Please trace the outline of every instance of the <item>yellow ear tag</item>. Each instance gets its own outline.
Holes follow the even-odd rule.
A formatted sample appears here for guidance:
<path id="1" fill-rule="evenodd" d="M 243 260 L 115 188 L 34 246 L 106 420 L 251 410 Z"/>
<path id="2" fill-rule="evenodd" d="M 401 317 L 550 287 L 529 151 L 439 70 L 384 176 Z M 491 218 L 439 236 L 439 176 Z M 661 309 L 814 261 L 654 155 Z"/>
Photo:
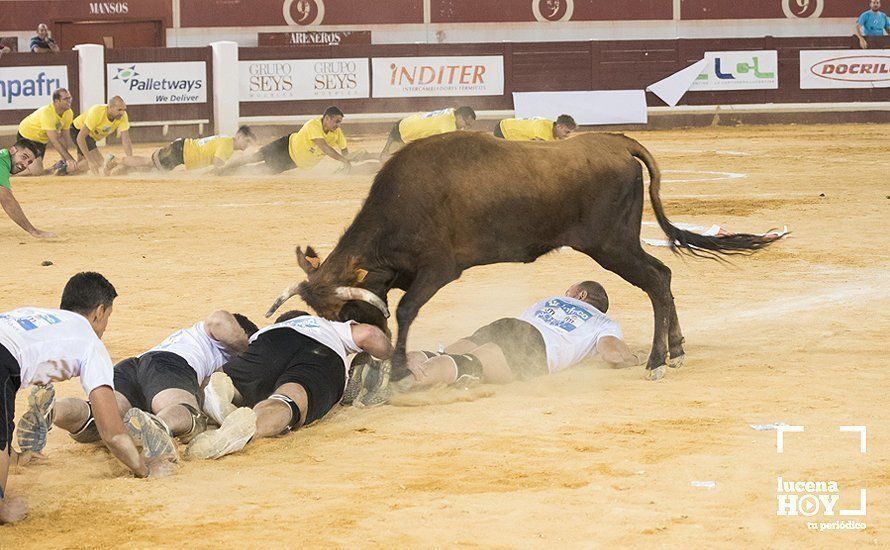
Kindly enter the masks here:
<path id="1" fill-rule="evenodd" d="M 319 266 L 320 262 L 320 258 L 316 257 L 308 256 L 305 257 L 306 261 L 316 270 Z"/>
<path id="2" fill-rule="evenodd" d="M 356 270 L 357 276 L 357 283 L 359 283 L 363 282 L 368 273 L 368 271 L 360 268 Z"/>

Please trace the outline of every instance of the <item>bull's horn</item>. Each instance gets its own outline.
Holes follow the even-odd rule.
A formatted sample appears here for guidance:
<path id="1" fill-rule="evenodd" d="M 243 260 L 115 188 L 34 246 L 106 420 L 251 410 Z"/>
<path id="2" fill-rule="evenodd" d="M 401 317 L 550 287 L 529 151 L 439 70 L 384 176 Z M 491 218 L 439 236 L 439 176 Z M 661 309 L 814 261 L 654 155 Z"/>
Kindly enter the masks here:
<path id="1" fill-rule="evenodd" d="M 266 313 L 265 316 L 267 318 L 271 317 L 281 305 L 297 293 L 298 285 L 300 284 L 296 283 L 283 290 L 282 292 L 276 299 L 275 301 Z"/>
<path id="2" fill-rule="evenodd" d="M 389 318 L 390 314 L 386 304 L 381 298 L 369 290 L 355 287 L 337 287 L 335 293 L 338 298 L 345 300 L 355 300 L 364 301 L 374 306 L 380 310 L 384 317 Z"/>

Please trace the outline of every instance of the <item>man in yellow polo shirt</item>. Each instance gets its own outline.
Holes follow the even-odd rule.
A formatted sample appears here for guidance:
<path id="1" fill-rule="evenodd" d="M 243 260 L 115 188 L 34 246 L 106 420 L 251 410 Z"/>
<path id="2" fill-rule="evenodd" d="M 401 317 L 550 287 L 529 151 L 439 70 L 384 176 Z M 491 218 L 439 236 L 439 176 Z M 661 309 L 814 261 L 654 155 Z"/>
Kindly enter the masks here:
<path id="1" fill-rule="evenodd" d="M 67 149 L 71 148 L 77 150 L 68 132 L 74 117 L 71 107 L 72 97 L 67 89 L 61 88 L 55 91 L 52 96 L 53 102 L 36 110 L 21 121 L 18 130 L 17 141 L 25 140 L 33 145 L 33 149 L 37 152 L 37 159 L 30 166 L 24 175 L 40 175 L 44 173 L 43 160 L 47 144 L 52 144 L 53 148 L 61 155 L 62 159 L 57 166 L 63 165 L 72 170 L 76 170 L 76 162 Z"/>
<path id="2" fill-rule="evenodd" d="M 255 135 L 249 126 L 241 126 L 234 136 L 215 135 L 197 139 L 180 138 L 157 150 L 150 157 L 132 156 L 121 159 L 118 167 L 116 159 L 109 162 L 109 172 L 114 175 L 119 175 L 132 169 L 136 171 L 150 171 L 154 169 L 165 172 L 171 171 L 181 164 L 188 170 L 195 170 L 212 167 L 211 173 L 219 174 L 231 168 L 230 160 L 235 151 L 244 151 L 255 142 Z"/>
<path id="3" fill-rule="evenodd" d="M 461 106 L 456 109 L 450 108 L 412 115 L 399 121 L 389 134 L 387 142 L 380 154 L 381 160 L 386 157 L 393 146 L 405 144 L 430 136 L 468 129 L 476 119 L 475 111 L 470 106 Z"/>
<path id="4" fill-rule="evenodd" d="M 117 131 L 121 139 L 121 143 L 127 157 L 133 157 L 132 143 L 129 134 L 130 125 L 124 100 L 119 96 L 115 96 L 105 105 L 101 104 L 95 105 L 74 119 L 69 133 L 78 147 L 78 170 L 88 170 L 97 173 L 104 168 L 105 161 L 98 148 L 97 142 L 102 140 Z"/>
<path id="5" fill-rule="evenodd" d="M 539 117 L 518 119 L 519 118 L 504 119 L 499 122 L 494 131 L 494 136 L 512 141 L 549 141 L 567 139 L 577 127 L 575 120 L 570 115 L 564 114 L 559 116 L 555 122 L 548 119 Z"/>
<path id="6" fill-rule="evenodd" d="M 340 109 L 332 106 L 328 108 L 322 116 L 306 122 L 299 131 L 280 138 L 264 146 L 255 154 L 239 162 L 235 163 L 233 167 L 250 164 L 264 163 L 271 173 L 277 174 L 295 168 L 307 169 L 315 166 L 326 156 L 341 162 L 347 171 L 351 166 L 345 135 L 340 127 L 344 116 Z"/>

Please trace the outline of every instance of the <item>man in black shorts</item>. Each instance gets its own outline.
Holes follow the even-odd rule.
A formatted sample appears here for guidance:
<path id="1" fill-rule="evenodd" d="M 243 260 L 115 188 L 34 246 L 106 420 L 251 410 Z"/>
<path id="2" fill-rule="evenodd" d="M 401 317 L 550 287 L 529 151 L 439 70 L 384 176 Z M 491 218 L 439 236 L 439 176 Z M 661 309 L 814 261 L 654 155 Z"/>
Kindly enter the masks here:
<path id="1" fill-rule="evenodd" d="M 178 331 L 144 354 L 121 361 L 114 368 L 115 391 L 121 413 L 127 412 L 126 422 L 133 432 L 152 439 L 147 445 L 153 449 L 164 449 L 168 453 L 174 453 L 172 437 L 177 437 L 185 444 L 206 429 L 207 420 L 201 409 L 203 394 L 201 388 L 209 377 L 233 356 L 246 350 L 248 338 L 258 330 L 255 324 L 242 315 L 219 310 L 192 326 Z M 72 438 L 79 442 L 86 443 L 99 441 L 99 434 L 94 422 L 90 402 L 68 397 L 60 400 L 55 405 L 53 424 L 71 433 Z M 42 449 L 28 448 L 36 453 Z"/>
<path id="2" fill-rule="evenodd" d="M 623 340 L 619 325 L 605 315 L 609 305 L 608 297 L 603 287 L 594 281 L 584 281 L 571 286 L 564 295 L 550 297 L 535 304 L 517 318 L 503 318 L 481 328 L 471 335 L 446 347 L 444 353 L 426 352 L 411 352 L 408 356 L 408 367 L 411 374 L 400 381 L 397 386 L 403 389 L 426 387 L 440 383 L 466 385 L 480 382 L 501 384 L 558 372 L 576 364 L 589 355 L 598 353 L 605 362 L 616 367 L 639 365 L 644 360 L 632 353 Z M 364 372 L 354 374 L 357 378 L 369 374 Z"/>
<path id="3" fill-rule="evenodd" d="M 273 174 L 278 174 L 295 168 L 308 169 L 317 165 L 326 156 L 342 163 L 344 168 L 348 171 L 353 160 L 364 160 L 364 154 L 361 158 L 350 156 L 347 146 L 346 139 L 341 126 L 345 114 L 338 108 L 334 106 L 328 108 L 322 116 L 308 121 L 298 131 L 282 137 L 260 148 L 258 152 L 235 163 L 232 167 L 236 168 L 242 165 L 253 165 L 261 163 Z"/>
<path id="4" fill-rule="evenodd" d="M 212 375 L 205 391 L 204 411 L 221 425 L 220 429 L 199 434 L 188 446 L 187 455 L 194 458 L 216 458 L 241 450 L 251 438 L 283 435 L 304 425 L 320 419 L 340 401 L 347 381 L 347 355 L 363 351 L 381 359 L 388 359 L 392 353 L 392 346 L 387 336 L 374 325 L 330 321 L 299 311 L 291 311 L 280 316 L 274 324 L 261 330 L 251 337 L 247 351 L 223 365 L 222 371 Z"/>

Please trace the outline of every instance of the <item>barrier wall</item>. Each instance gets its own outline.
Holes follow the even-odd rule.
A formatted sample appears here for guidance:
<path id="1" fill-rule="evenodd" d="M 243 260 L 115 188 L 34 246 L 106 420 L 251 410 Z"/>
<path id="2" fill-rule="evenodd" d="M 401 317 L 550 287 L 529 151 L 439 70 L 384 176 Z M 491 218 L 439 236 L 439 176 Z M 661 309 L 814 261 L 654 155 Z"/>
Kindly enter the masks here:
<path id="1" fill-rule="evenodd" d="M 107 97 L 120 93 L 129 104 L 128 111 L 130 119 L 139 123 L 155 122 L 192 121 L 197 124 L 213 124 L 213 68 L 211 48 L 200 48 L 156 48 L 112 49 L 106 50 L 107 77 L 106 82 Z M 134 87 L 130 78 L 122 85 L 114 82 L 119 69 L 127 70 L 132 67 L 137 76 L 131 77 L 142 81 Z M 203 80 L 200 85 L 202 90 L 188 89 L 187 84 L 180 88 L 166 89 L 162 88 L 164 78 L 177 83 Z M 206 76 L 194 65 L 179 64 L 185 62 L 205 63 Z M 137 97 L 153 103 L 147 104 L 137 104 Z M 128 74 L 122 73 L 118 80 L 126 79 Z M 157 101 L 157 96 L 166 97 L 164 101 Z M 129 90 L 134 96 L 125 95 Z M 203 100 L 193 99 L 202 96 Z M 149 65 L 162 63 L 166 65 Z"/>
<path id="2" fill-rule="evenodd" d="M 244 46 L 257 46 L 259 33 L 305 30 L 373 32 L 373 44 L 416 43 L 471 43 L 509 41 L 519 42 L 604 39 L 735 38 L 771 36 L 823 36 L 852 34 L 853 21 L 867 7 L 864 0 L 624 0 L 326 0 L 4 0 L 0 25 L 0 36 L 15 36 L 21 48 L 26 46 L 38 23 L 46 23 L 65 47 L 78 43 L 107 43 L 116 47 L 171 46 L 204 46 L 219 40 L 233 40 Z M 155 42 L 151 25 L 155 25 L 160 42 Z"/>
<path id="3" fill-rule="evenodd" d="M 79 74 L 78 53 L 74 51 L 67 51 L 51 56 L 38 56 L 28 53 L 13 53 L 3 55 L 0 70 L 9 68 L 24 67 L 42 68 L 47 67 L 65 67 L 67 72 L 68 88 L 73 96 L 72 107 L 75 113 L 80 113 L 80 104 L 78 95 L 79 81 Z M 47 94 L 34 91 L 40 94 L 40 99 L 34 99 L 38 105 L 20 109 L 7 109 L 6 106 L 13 104 L 8 96 L 0 98 L 4 103 L 3 108 L 0 108 L 0 126 L 18 125 L 21 120 L 41 105 L 51 103 L 51 94 L 54 88 L 45 90 Z M 35 69 L 34 73 L 39 74 L 41 70 Z M 9 86 L 9 81 L 4 81 L 5 85 Z"/>
<path id="4" fill-rule="evenodd" d="M 788 38 L 695 40 L 561 42 L 458 45 L 387 45 L 290 48 L 240 48 L 239 60 L 370 58 L 414 56 L 503 56 L 504 85 L 502 94 L 494 96 L 374 98 L 350 99 L 322 99 L 303 101 L 276 101 L 240 102 L 241 117 L 266 117 L 315 114 L 334 102 L 348 113 L 398 113 L 436 109 L 465 103 L 479 110 L 509 110 L 513 108 L 512 92 L 642 89 L 702 59 L 705 52 L 774 50 L 778 52 L 778 89 L 707 91 L 691 91 L 684 95 L 680 105 L 708 105 L 816 102 L 874 102 L 890 100 L 888 88 L 834 89 L 801 90 L 800 86 L 800 50 L 848 50 L 862 53 L 853 37 L 817 37 L 813 38 Z M 871 39 L 874 48 L 890 48 L 890 37 Z M 663 102 L 651 93 L 647 93 L 648 106 L 664 106 Z"/>

